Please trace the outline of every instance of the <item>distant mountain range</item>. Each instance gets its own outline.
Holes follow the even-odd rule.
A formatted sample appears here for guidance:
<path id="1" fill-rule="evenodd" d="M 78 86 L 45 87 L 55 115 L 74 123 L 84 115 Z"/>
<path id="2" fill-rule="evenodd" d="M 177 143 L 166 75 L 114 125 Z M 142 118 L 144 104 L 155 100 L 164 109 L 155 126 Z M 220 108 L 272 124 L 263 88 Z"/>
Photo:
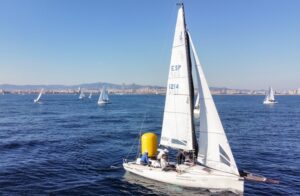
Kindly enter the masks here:
<path id="1" fill-rule="evenodd" d="M 42 88 L 46 90 L 55 90 L 78 89 L 79 87 L 83 89 L 87 89 L 96 90 L 101 89 L 104 85 L 108 88 L 115 89 L 125 89 L 123 90 L 130 89 L 134 89 L 132 90 L 144 88 L 155 89 L 162 89 L 166 87 L 164 87 L 153 85 L 147 85 L 129 84 L 117 84 L 101 82 L 99 83 L 100 82 L 96 83 L 90 83 L 75 85 L 20 85 L 4 84 L 0 84 L 0 89 L 3 90 L 38 90 Z"/>

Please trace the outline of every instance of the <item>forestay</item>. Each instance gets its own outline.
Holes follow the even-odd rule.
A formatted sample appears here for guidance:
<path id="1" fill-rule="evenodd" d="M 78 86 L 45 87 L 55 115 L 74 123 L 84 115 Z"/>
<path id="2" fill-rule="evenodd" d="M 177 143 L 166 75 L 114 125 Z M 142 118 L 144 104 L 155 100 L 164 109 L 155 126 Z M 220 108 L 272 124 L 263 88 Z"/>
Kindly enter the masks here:
<path id="1" fill-rule="evenodd" d="M 165 104 L 163 122 L 160 144 L 166 146 L 178 149 L 189 150 L 195 150 L 194 130 L 192 108 L 193 110 L 193 98 L 190 59 L 188 38 L 186 31 L 183 6 L 178 9 L 178 13 L 173 44 L 169 72 Z"/>
<path id="2" fill-rule="evenodd" d="M 190 35 L 190 42 L 194 58 L 196 65 L 196 70 L 199 76 L 198 87 L 199 94 L 200 114 L 200 125 L 199 144 L 198 161 L 206 166 L 226 172 L 234 174 L 239 175 L 237 167 L 233 156 L 225 133 L 221 122 L 211 94 L 201 65 Z"/>

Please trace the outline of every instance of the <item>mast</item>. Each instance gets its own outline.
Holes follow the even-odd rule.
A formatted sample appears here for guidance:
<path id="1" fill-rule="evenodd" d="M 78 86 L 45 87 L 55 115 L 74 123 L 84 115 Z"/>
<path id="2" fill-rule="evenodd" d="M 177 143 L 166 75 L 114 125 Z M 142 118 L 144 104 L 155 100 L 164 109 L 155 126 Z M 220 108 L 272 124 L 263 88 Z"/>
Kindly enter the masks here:
<path id="1" fill-rule="evenodd" d="M 186 24 L 184 6 L 182 2 L 181 4 L 183 11 L 183 16 L 185 31 L 184 31 L 186 42 L 186 55 L 187 59 L 188 75 L 189 84 L 190 98 L 190 103 L 193 103 L 191 104 L 190 105 L 190 109 L 192 117 L 191 124 L 192 122 L 192 140 L 194 152 L 194 157 L 197 158 L 198 152 L 198 145 L 195 131 L 194 118 L 194 96 L 194 87 L 192 75 L 192 68 L 190 48 L 190 40 L 189 35 L 187 31 Z"/>

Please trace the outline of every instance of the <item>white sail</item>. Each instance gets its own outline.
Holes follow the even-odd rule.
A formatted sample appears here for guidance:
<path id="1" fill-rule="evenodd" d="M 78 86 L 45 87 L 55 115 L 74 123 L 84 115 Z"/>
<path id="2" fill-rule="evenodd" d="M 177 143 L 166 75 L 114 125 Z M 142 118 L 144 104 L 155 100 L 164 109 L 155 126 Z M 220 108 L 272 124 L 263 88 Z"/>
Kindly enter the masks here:
<path id="1" fill-rule="evenodd" d="M 265 102 L 269 101 L 269 92 L 266 92 L 265 98 L 264 101 Z"/>
<path id="2" fill-rule="evenodd" d="M 190 33 L 188 32 L 190 43 L 191 49 L 192 47 L 192 52 L 195 65 L 196 72 L 196 76 L 198 88 L 198 91 L 196 101 L 194 107 L 195 109 L 199 109 L 200 107 L 200 94 L 199 92 L 200 84 L 199 67 L 201 66 L 199 58 L 195 50 L 192 40 Z"/>
<path id="3" fill-rule="evenodd" d="M 98 101 L 98 105 L 99 104 L 109 103 L 110 101 L 109 102 L 108 91 L 107 92 L 106 87 L 104 86 L 101 91 Z"/>
<path id="4" fill-rule="evenodd" d="M 192 111 L 194 103 L 191 102 L 191 77 L 189 64 L 187 55 L 189 55 L 187 49 L 187 36 L 185 26 L 183 7 L 179 7 L 178 13 L 173 44 L 172 51 L 171 60 L 168 79 L 167 89 L 164 112 L 163 123 L 160 144 L 166 146 L 178 149 L 189 150 L 193 150 L 193 128 L 194 130 L 193 121 L 193 116 Z"/>
<path id="5" fill-rule="evenodd" d="M 34 101 L 34 102 L 38 102 L 40 99 L 43 93 L 44 88 L 43 90 L 42 88 L 38 96 Z"/>
<path id="6" fill-rule="evenodd" d="M 266 92 L 266 94 L 265 98 L 263 102 L 265 104 L 274 104 L 278 102 L 275 101 L 274 92 L 274 91 L 272 87 L 270 85 L 268 92 Z"/>
<path id="7" fill-rule="evenodd" d="M 92 94 L 91 92 L 88 98 L 91 99 L 92 98 Z"/>
<path id="8" fill-rule="evenodd" d="M 201 107 L 199 105 L 200 101 L 200 97 L 199 92 L 198 92 L 196 100 L 194 107 L 195 108 L 199 109 L 197 108 Z"/>
<path id="9" fill-rule="evenodd" d="M 237 167 L 229 144 L 225 133 L 214 102 L 211 94 L 201 65 L 197 56 L 196 51 L 192 42 L 191 37 L 190 40 L 192 49 L 197 65 L 199 77 L 200 78 L 199 85 L 199 89 L 200 117 L 200 125 L 199 144 L 198 161 L 206 166 L 226 172 L 234 174 L 239 175 Z"/>
<path id="10" fill-rule="evenodd" d="M 274 92 L 271 86 L 270 85 L 269 92 L 269 100 L 271 101 L 275 101 L 274 94 Z"/>
<path id="11" fill-rule="evenodd" d="M 85 96 L 84 92 L 83 92 L 80 88 L 79 86 L 79 90 L 80 96 L 79 94 L 79 99 L 83 99 Z"/>

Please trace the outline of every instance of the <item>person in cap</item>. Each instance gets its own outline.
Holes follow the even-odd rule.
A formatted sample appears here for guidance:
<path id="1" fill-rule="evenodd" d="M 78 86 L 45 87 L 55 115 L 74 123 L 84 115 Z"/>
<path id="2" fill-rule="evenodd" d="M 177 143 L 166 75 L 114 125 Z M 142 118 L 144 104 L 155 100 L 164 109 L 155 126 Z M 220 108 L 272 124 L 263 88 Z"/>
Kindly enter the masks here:
<path id="1" fill-rule="evenodd" d="M 183 150 L 179 150 L 177 156 L 176 157 L 177 161 L 177 165 L 183 164 L 185 160 L 185 154 L 186 154 Z"/>
<path id="2" fill-rule="evenodd" d="M 157 160 L 160 161 L 163 155 L 167 155 L 168 151 L 167 149 L 163 149 L 165 150 L 160 150 L 159 154 L 157 156 Z"/>

